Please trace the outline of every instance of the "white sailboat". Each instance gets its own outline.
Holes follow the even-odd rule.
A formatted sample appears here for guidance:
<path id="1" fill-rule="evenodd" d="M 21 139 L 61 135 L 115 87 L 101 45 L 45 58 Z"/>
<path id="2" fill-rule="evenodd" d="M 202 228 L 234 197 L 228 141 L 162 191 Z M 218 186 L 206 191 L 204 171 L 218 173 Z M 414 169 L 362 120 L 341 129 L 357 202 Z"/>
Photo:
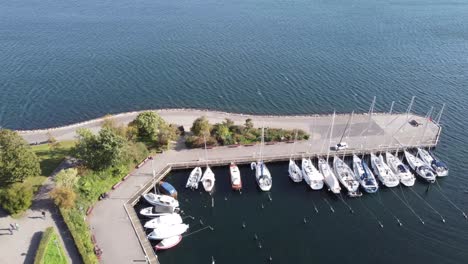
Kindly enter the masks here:
<path id="1" fill-rule="evenodd" d="M 202 178 L 201 179 L 202 184 L 205 191 L 208 192 L 212 192 L 213 189 L 215 184 L 215 175 L 209 166 L 207 166 Z"/>
<path id="2" fill-rule="evenodd" d="M 347 190 L 348 191 L 348 195 L 352 197 L 357 197 L 362 195 L 363 194 L 359 192 L 359 182 L 357 181 L 353 171 L 351 169 L 344 161 L 337 156 L 334 156 L 333 165 L 334 170 L 336 175 L 338 179 L 341 183 Z"/>
<path id="3" fill-rule="evenodd" d="M 381 181 L 384 186 L 389 187 L 394 187 L 398 185 L 399 184 L 399 180 L 398 178 L 388 166 L 384 161 L 382 154 L 378 156 L 373 153 L 371 153 L 371 165 L 375 174 L 380 181 Z"/>
<path id="4" fill-rule="evenodd" d="M 409 187 L 409 186 L 413 186 L 415 182 L 415 177 L 411 172 L 407 166 L 398 158 L 389 152 L 387 152 L 385 156 L 386 156 L 386 160 L 388 165 L 390 168 L 399 179 L 402 184 Z"/>
<path id="5" fill-rule="evenodd" d="M 147 193 L 142 195 L 145 200 L 149 203 L 155 206 L 157 205 L 171 207 L 179 207 L 179 202 L 175 199 L 172 197 L 167 195 L 163 195 L 151 193 Z"/>
<path id="6" fill-rule="evenodd" d="M 191 172 L 189 176 L 188 180 L 186 184 L 186 188 L 197 189 L 198 189 L 199 182 L 202 176 L 202 171 L 201 167 L 195 167 Z"/>
<path id="7" fill-rule="evenodd" d="M 293 159 L 291 158 L 289 162 L 289 170 L 288 168 L 289 175 L 292 180 L 297 183 L 302 181 L 303 177 L 302 173 L 299 167 Z"/>
<path id="8" fill-rule="evenodd" d="M 330 130 L 330 136 L 326 160 L 322 158 L 319 159 L 318 164 L 319 170 L 323 176 L 324 178 L 324 183 L 328 186 L 329 190 L 333 192 L 335 194 L 339 194 L 341 190 L 338 179 L 336 177 L 331 169 L 329 164 L 328 162 L 332 136 L 335 117 L 335 111 L 333 114 L 332 122 Z"/>
<path id="9" fill-rule="evenodd" d="M 165 226 L 161 227 L 153 230 L 147 237 L 151 240 L 162 240 L 171 237 L 178 236 L 186 232 L 189 227 L 189 225 L 185 224 L 175 224 L 177 225 Z"/>
<path id="10" fill-rule="evenodd" d="M 263 159 L 264 136 L 264 128 L 262 128 L 262 133 L 260 149 L 260 158 L 256 163 L 254 162 L 251 163 L 251 169 L 255 169 L 255 176 L 257 183 L 259 187 L 262 191 L 270 191 L 270 190 L 272 186 L 272 178 L 270 173 L 266 165 L 264 164 Z"/>
<path id="11" fill-rule="evenodd" d="M 148 221 L 144 224 L 144 228 L 149 228 L 153 229 L 165 226 L 171 225 L 182 224 L 183 222 L 181 216 L 177 213 L 173 213 L 166 215 L 160 216 Z"/>
<path id="12" fill-rule="evenodd" d="M 372 172 L 368 167 L 367 164 L 356 155 L 353 155 L 353 168 L 355 176 L 357 180 L 363 189 L 368 193 L 374 193 L 378 191 L 378 184 Z"/>
<path id="13" fill-rule="evenodd" d="M 339 194 L 341 190 L 338 179 L 337 179 L 326 160 L 322 158 L 320 158 L 318 162 L 318 166 L 321 173 L 324 177 L 324 181 L 327 186 L 328 186 L 329 190 L 333 192 L 335 194 Z"/>
<path id="14" fill-rule="evenodd" d="M 302 166 L 301 164 L 303 177 L 305 181 L 310 187 L 311 189 L 315 190 L 319 190 L 323 188 L 324 182 L 324 178 L 322 174 L 318 171 L 312 163 L 310 158 L 302 158 Z"/>
<path id="15" fill-rule="evenodd" d="M 418 148 L 418 155 L 422 161 L 432 168 L 436 173 L 438 177 L 444 177 L 448 175 L 448 169 L 447 165 L 436 158 L 433 154 L 426 150 L 422 148 Z"/>
<path id="16" fill-rule="evenodd" d="M 418 175 L 430 183 L 434 183 L 435 181 L 436 176 L 434 171 L 420 159 L 415 156 L 406 150 L 404 151 L 405 157 L 409 165 L 416 173 Z"/>

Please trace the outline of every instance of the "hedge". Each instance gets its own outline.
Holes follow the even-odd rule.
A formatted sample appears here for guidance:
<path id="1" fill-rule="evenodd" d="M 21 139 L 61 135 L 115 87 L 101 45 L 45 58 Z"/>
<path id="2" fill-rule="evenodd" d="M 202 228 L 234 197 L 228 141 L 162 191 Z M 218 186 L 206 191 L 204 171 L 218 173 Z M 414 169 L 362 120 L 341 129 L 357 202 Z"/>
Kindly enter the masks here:
<path id="1" fill-rule="evenodd" d="M 98 264 L 99 262 L 94 252 L 94 246 L 91 239 L 91 234 L 89 230 L 88 226 L 84 219 L 85 216 L 77 209 L 64 209 L 60 208 L 60 211 L 67 226 L 72 236 L 76 246 L 82 258 L 84 264 Z"/>
<path id="2" fill-rule="evenodd" d="M 43 233 L 41 239 L 38 249 L 37 249 L 34 261 L 34 264 L 43 264 L 44 262 L 44 258 L 47 246 L 52 236 L 54 231 L 53 227 L 48 227 Z"/>

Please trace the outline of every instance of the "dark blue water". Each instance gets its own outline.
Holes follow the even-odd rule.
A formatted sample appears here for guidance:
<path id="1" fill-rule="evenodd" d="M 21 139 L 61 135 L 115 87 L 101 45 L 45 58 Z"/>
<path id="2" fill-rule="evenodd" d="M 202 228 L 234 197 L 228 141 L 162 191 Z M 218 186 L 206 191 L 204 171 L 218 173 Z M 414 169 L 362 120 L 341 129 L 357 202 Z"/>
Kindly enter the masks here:
<path id="1" fill-rule="evenodd" d="M 442 120 L 444 130 L 436 153 L 451 166 L 450 176 L 440 181 L 443 191 L 463 210 L 468 210 L 467 120 L 468 46 L 468 5 L 467 1 L 417 0 L 404 1 L 374 0 L 247 1 L 151 0 L 123 1 L 83 0 L 79 1 L 33 0 L 14 1 L 0 0 L 0 126 L 17 129 L 43 128 L 77 122 L 111 113 L 154 108 L 179 107 L 208 108 L 235 112 L 279 114 L 338 112 L 366 111 L 373 96 L 377 96 L 376 111 L 387 111 L 394 99 L 396 111 L 404 111 L 412 95 L 417 95 L 414 111 L 424 114 L 433 104 L 438 110 L 443 102 L 448 104 Z M 310 192 L 302 185 L 293 185 L 288 181 L 285 164 L 271 165 L 274 179 L 273 203 L 255 189 L 252 174 L 244 170 L 247 189 L 241 197 L 228 191 L 227 179 L 218 178 L 215 209 L 208 208 L 211 203 L 205 194 L 185 193 L 180 186 L 186 179 L 186 172 L 173 173 L 172 180 L 188 203 L 181 202 L 185 210 L 217 228 L 214 232 L 204 231 L 184 239 L 178 248 L 160 255 L 164 263 L 209 263 L 213 254 L 220 263 L 264 263 L 271 254 L 275 263 L 340 263 L 344 262 L 381 263 L 465 263 L 467 259 L 468 222 L 434 189 L 425 194 L 426 185 L 419 181 L 414 189 L 448 220 L 446 224 L 406 187 L 404 191 L 416 211 L 426 221 L 425 226 L 387 189 L 380 193 L 387 207 L 405 223 L 398 228 L 393 216 L 376 202 L 379 196 L 364 196 L 362 200 L 347 200 L 357 213 L 350 215 L 343 203 L 324 192 Z M 366 208 L 371 208 L 385 226 L 382 230 Z M 259 250 L 253 239 L 253 232 L 257 232 L 264 246 Z M 227 168 L 215 170 L 218 177 L 227 177 Z M 330 212 L 323 197 L 337 209 L 335 213 Z M 249 224 L 245 231 L 241 227 L 242 218 Z M 316 216 L 312 203 L 316 203 L 320 212 Z M 198 228 L 195 221 L 192 231 Z"/>
<path id="2" fill-rule="evenodd" d="M 224 1 L 147 0 L 129 1 L 83 0 L 79 1 L 35 0 L 14 1 L 0 0 L 0 126 L 21 129 L 56 126 L 89 119 L 112 113 L 143 109 L 171 107 L 190 107 L 254 113 L 301 113 L 361 110 L 367 109 L 373 95 L 378 95 L 377 110 L 388 110 L 391 100 L 396 100 L 396 109 L 403 111 L 412 94 L 420 99 L 415 109 L 426 112 L 428 107 L 424 100 L 431 103 L 450 102 L 449 108 L 454 115 L 465 105 L 468 62 L 468 5 L 466 1 L 418 0 L 405 1 L 369 0 L 248 1 L 244 0 Z"/>

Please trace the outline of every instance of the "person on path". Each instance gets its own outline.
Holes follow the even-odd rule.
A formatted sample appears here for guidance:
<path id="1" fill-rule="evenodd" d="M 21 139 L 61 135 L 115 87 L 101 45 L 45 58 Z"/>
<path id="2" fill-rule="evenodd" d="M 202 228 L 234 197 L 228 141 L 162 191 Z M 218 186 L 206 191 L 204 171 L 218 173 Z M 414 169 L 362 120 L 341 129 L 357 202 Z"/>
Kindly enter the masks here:
<path id="1" fill-rule="evenodd" d="M 16 230 L 19 231 L 19 224 L 17 223 L 15 223 Z"/>
<path id="2" fill-rule="evenodd" d="M 40 212 L 42 213 L 42 217 L 44 221 L 46 217 L 46 215 L 45 211 Z"/>
<path id="3" fill-rule="evenodd" d="M 15 228 L 16 228 L 14 224 L 11 223 L 10 226 L 10 230 L 12 234 L 13 230 L 15 230 Z"/>
<path id="4" fill-rule="evenodd" d="M 10 230 L 10 235 L 13 235 L 13 229 L 10 225 L 9 232 Z"/>

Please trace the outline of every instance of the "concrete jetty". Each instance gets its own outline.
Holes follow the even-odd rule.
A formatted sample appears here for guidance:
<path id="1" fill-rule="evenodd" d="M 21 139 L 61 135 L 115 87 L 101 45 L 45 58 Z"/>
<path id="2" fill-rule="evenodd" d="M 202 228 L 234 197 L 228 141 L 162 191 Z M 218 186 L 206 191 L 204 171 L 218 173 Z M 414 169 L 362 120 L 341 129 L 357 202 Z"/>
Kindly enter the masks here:
<path id="1" fill-rule="evenodd" d="M 412 114 L 356 114 L 345 133 L 346 124 L 350 118 L 350 114 L 341 114 L 336 116 L 331 143 L 329 141 L 329 132 L 331 125 L 332 115 L 309 116 L 259 116 L 223 113 L 194 110 L 159 110 L 160 115 L 169 122 L 182 125 L 188 130 L 193 120 L 204 114 L 211 122 L 219 122 L 229 118 L 239 124 L 244 122 L 246 118 L 251 118 L 257 126 L 294 129 L 300 128 L 311 134 L 311 140 L 298 142 L 292 153 L 292 145 L 284 142 L 264 146 L 263 157 L 266 162 L 286 160 L 292 155 L 296 157 L 326 155 L 329 147 L 338 143 L 344 134 L 344 140 L 349 144 L 349 148 L 338 153 L 346 154 L 387 150 L 393 150 L 416 146 L 431 147 L 436 146 L 442 128 L 434 121 Z M 88 221 L 99 245 L 103 250 L 102 263 L 129 263 L 137 261 L 147 261 L 151 263 L 159 263 L 157 257 L 145 235 L 144 230 L 133 207 L 143 193 L 151 189 L 154 182 L 159 180 L 163 177 L 172 169 L 187 168 L 208 163 L 214 166 L 227 164 L 232 161 L 239 163 L 248 163 L 256 160 L 259 156 L 259 144 L 253 146 L 223 147 L 216 147 L 207 151 L 207 162 L 203 149 L 173 149 L 153 157 L 153 164 L 148 162 L 138 169 L 132 172 L 130 177 L 121 183 L 118 188 L 110 193 L 110 198 L 97 202 L 92 215 L 89 216 Z M 55 136 L 61 140 L 71 139 L 74 132 L 72 128 L 58 129 Z M 25 132 L 30 140 L 34 140 L 38 137 L 43 137 L 47 131 Z M 99 130 L 99 121 L 85 125 L 95 131 Z M 130 121 L 134 118 L 129 116 L 119 119 L 122 123 Z M 414 126 L 409 123 L 414 119 L 420 126 Z M 156 180 L 152 174 L 153 167 L 156 172 Z"/>
<path id="2" fill-rule="evenodd" d="M 375 113 L 371 114 L 355 114 L 345 134 L 350 136 L 345 140 L 354 151 L 369 149 L 375 149 L 386 146 L 408 146 L 413 145 L 436 146 L 440 132 L 440 126 L 431 120 L 427 120 L 421 116 L 410 114 L 397 114 Z M 189 130 L 194 120 L 199 117 L 206 116 L 211 123 L 221 122 L 227 118 L 231 119 L 237 124 L 243 124 L 247 118 L 251 119 L 257 127 L 262 126 L 269 128 L 302 129 L 311 135 L 311 148 L 306 144 L 298 144 L 297 148 L 298 152 L 308 152 L 317 153 L 323 151 L 322 145 L 326 144 L 323 140 L 328 139 L 332 115 L 269 116 L 251 115 L 188 109 L 167 109 L 165 110 L 154 110 L 169 123 L 183 126 L 185 130 Z M 32 144 L 47 141 L 49 133 L 60 141 L 73 140 L 76 136 L 76 129 L 81 128 L 87 128 L 94 132 L 99 131 L 105 118 L 113 119 L 116 124 L 128 124 L 141 112 L 130 112 L 88 121 L 62 127 L 38 130 L 18 131 L 26 141 Z M 340 139 L 350 118 L 350 114 L 337 114 L 332 135 L 332 141 L 335 145 Z M 416 127 L 408 123 L 414 119 L 422 125 Z"/>

